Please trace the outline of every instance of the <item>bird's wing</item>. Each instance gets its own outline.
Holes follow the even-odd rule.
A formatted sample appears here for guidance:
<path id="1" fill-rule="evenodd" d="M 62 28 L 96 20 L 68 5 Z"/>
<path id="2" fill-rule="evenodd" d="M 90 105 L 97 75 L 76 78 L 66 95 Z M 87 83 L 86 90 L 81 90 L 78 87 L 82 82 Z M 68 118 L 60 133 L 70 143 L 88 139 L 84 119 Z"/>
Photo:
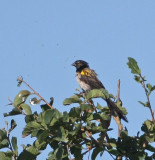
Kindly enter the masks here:
<path id="1" fill-rule="evenodd" d="M 83 81 L 90 86 L 91 89 L 96 89 L 105 88 L 101 82 L 97 77 L 97 75 L 94 70 L 88 69 L 90 68 L 86 68 L 82 70 L 81 73 L 81 80 Z"/>

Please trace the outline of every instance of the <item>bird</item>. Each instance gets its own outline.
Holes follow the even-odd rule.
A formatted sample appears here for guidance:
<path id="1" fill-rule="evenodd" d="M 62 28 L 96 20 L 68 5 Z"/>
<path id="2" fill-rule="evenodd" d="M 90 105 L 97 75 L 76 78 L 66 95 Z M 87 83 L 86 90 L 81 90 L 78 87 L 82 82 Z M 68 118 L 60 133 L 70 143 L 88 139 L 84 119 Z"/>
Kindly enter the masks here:
<path id="1" fill-rule="evenodd" d="M 76 69 L 76 79 L 80 87 L 83 91 L 83 93 L 87 94 L 90 90 L 97 89 L 105 89 L 104 85 L 102 83 L 98 78 L 97 76 L 98 76 L 96 72 L 92 69 L 90 69 L 89 65 L 86 61 L 82 60 L 77 60 L 71 65 L 74 66 Z M 107 104 L 110 109 L 113 116 L 119 116 L 120 119 L 122 119 L 126 122 L 128 122 L 127 118 L 117 106 L 115 102 L 114 102 L 109 98 L 105 98 L 107 99 L 103 99 L 107 102 Z"/>

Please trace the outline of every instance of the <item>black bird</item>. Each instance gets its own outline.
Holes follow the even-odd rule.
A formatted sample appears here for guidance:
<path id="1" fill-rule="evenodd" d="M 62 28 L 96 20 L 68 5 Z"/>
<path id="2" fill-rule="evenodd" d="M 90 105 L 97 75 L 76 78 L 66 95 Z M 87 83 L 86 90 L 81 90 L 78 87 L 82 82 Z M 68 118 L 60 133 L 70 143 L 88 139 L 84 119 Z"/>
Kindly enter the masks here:
<path id="1" fill-rule="evenodd" d="M 83 91 L 84 93 L 88 93 L 90 90 L 95 89 L 101 89 L 101 88 L 105 89 L 104 85 L 102 83 L 97 77 L 97 75 L 94 70 L 90 69 L 88 63 L 86 61 L 80 60 L 78 60 L 76 61 L 71 65 L 76 67 L 76 78 L 79 85 Z M 107 103 L 107 104 L 109 107 L 111 111 L 113 116 L 120 116 L 118 117 L 122 119 L 127 122 L 128 122 L 127 118 L 117 106 L 109 97 L 108 99 L 104 99 Z"/>

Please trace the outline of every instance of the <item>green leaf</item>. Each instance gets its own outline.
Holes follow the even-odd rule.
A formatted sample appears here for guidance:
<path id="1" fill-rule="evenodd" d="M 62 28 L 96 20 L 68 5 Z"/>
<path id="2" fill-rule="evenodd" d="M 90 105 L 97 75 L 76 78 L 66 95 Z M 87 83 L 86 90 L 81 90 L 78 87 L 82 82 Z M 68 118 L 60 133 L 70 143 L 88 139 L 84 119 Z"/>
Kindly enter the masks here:
<path id="1" fill-rule="evenodd" d="M 47 138 L 49 135 L 49 131 L 48 130 L 44 130 L 41 134 L 39 134 L 38 138 L 38 142 L 41 143 L 46 139 L 47 139 Z"/>
<path id="2" fill-rule="evenodd" d="M 59 123 L 59 119 L 55 118 L 52 118 L 49 125 L 51 127 L 55 125 L 57 123 Z"/>
<path id="3" fill-rule="evenodd" d="M 141 79 L 140 76 L 134 75 L 135 82 L 136 81 L 138 82 L 141 83 Z"/>
<path id="4" fill-rule="evenodd" d="M 100 110 L 103 110 L 104 106 L 103 108 L 98 102 L 96 108 Z"/>
<path id="5" fill-rule="evenodd" d="M 31 95 L 31 92 L 27 90 L 21 90 L 17 95 L 14 100 L 14 106 L 16 107 L 25 102 L 29 95 Z"/>
<path id="6" fill-rule="evenodd" d="M 82 104 L 80 105 L 81 111 L 89 110 L 92 110 L 93 112 L 93 106 L 88 104 Z"/>
<path id="7" fill-rule="evenodd" d="M 63 113 L 63 122 L 69 122 L 69 115 L 66 111 L 64 112 Z"/>
<path id="8" fill-rule="evenodd" d="M 15 121 L 14 120 L 13 118 L 11 121 L 11 129 L 10 127 L 9 132 L 11 132 L 17 125 Z"/>
<path id="9" fill-rule="evenodd" d="M 32 111 L 29 105 L 25 103 L 24 103 L 19 106 L 23 109 L 24 109 L 24 110 L 26 114 L 27 115 L 31 115 L 32 113 Z"/>
<path id="10" fill-rule="evenodd" d="M 155 84 L 153 87 L 152 85 L 151 91 L 155 90 Z"/>
<path id="11" fill-rule="evenodd" d="M 43 104 L 42 106 L 41 104 L 41 108 L 43 112 L 49 109 L 51 109 L 47 104 Z"/>
<path id="12" fill-rule="evenodd" d="M 79 118 L 81 113 L 81 109 L 78 107 L 75 107 L 71 108 L 71 109 L 69 113 L 69 116 L 72 117 L 74 117 L 75 119 L 75 117 L 78 118 Z"/>
<path id="13" fill-rule="evenodd" d="M 18 83 L 17 86 L 20 87 L 23 81 L 23 78 L 22 77 L 18 77 L 17 79 Z"/>
<path id="14" fill-rule="evenodd" d="M 54 152 L 55 151 L 51 151 L 48 155 L 48 156 L 47 160 L 56 160 L 56 156 Z"/>
<path id="15" fill-rule="evenodd" d="M 35 120 L 34 117 L 34 115 L 32 114 L 30 115 L 26 115 L 25 118 L 25 122 L 28 123 Z"/>
<path id="16" fill-rule="evenodd" d="M 61 116 L 62 118 L 62 114 L 56 109 L 49 109 L 45 111 L 43 115 L 44 121 L 46 124 L 49 124 L 53 118 L 59 119 Z"/>
<path id="17" fill-rule="evenodd" d="M 32 160 L 36 159 L 36 158 L 40 153 L 40 152 L 37 148 L 33 146 L 31 146 L 27 147 L 27 148 L 23 150 L 23 152 L 19 155 L 18 160 Z"/>
<path id="18" fill-rule="evenodd" d="M 16 137 L 12 137 L 12 141 L 11 139 L 13 149 L 14 149 L 16 156 L 18 156 L 18 151 L 17 142 L 17 138 Z"/>
<path id="19" fill-rule="evenodd" d="M 63 155 L 64 149 L 62 146 L 58 146 L 60 147 L 56 150 L 56 158 L 57 160 L 61 160 Z"/>
<path id="20" fill-rule="evenodd" d="M 4 117 L 17 115 L 22 114 L 20 110 L 17 108 L 13 108 L 12 111 L 8 112 L 10 113 L 6 113 L 2 114 L 4 115 Z"/>
<path id="21" fill-rule="evenodd" d="M 152 143 L 155 141 L 155 137 L 152 135 L 145 135 L 145 138 L 147 142 Z"/>
<path id="22" fill-rule="evenodd" d="M 13 152 L 7 151 L 9 152 L 0 152 L 0 160 L 12 160 Z"/>
<path id="23" fill-rule="evenodd" d="M 55 131 L 55 137 L 54 135 L 53 139 L 59 141 L 60 143 L 60 141 L 64 142 L 68 141 L 67 140 L 64 127 L 60 126 L 60 128 L 59 129 Z"/>
<path id="24" fill-rule="evenodd" d="M 94 113 L 93 116 L 94 121 L 95 120 L 99 119 L 104 120 L 110 120 L 110 115 L 102 113 Z"/>
<path id="25" fill-rule="evenodd" d="M 138 101 L 139 103 L 145 107 L 149 107 L 148 103 L 146 103 L 148 102 L 144 103 L 140 101 Z"/>
<path id="26" fill-rule="evenodd" d="M 37 132 L 41 129 L 42 129 L 42 126 L 38 123 L 33 121 L 28 123 L 27 124 L 22 133 L 22 136 L 23 138 L 27 136 L 32 133 Z"/>
<path id="27" fill-rule="evenodd" d="M 146 86 L 149 90 L 150 92 L 152 88 L 152 85 L 148 83 L 147 85 L 146 83 Z"/>
<path id="28" fill-rule="evenodd" d="M 117 146 L 117 144 L 115 143 L 117 143 L 115 138 L 110 138 L 109 141 L 110 145 L 114 148 L 118 147 Z"/>
<path id="29" fill-rule="evenodd" d="M 113 94 L 109 94 L 109 98 L 114 100 L 115 102 L 116 98 Z"/>
<path id="30" fill-rule="evenodd" d="M 9 143 L 8 139 L 4 139 L 0 141 L 0 149 L 4 148 L 8 148 L 9 147 Z"/>
<path id="31" fill-rule="evenodd" d="M 90 91 L 89 91 L 86 96 L 87 101 L 88 100 L 94 98 L 99 98 L 108 99 L 109 98 L 109 94 L 108 94 L 107 90 L 103 89 L 94 89 Z"/>
<path id="32" fill-rule="evenodd" d="M 108 130 L 106 129 L 105 129 L 101 126 L 96 126 L 94 127 L 90 130 L 94 131 L 94 133 L 100 132 L 104 132 Z M 87 128 L 87 127 L 86 126 L 86 128 Z"/>
<path id="33" fill-rule="evenodd" d="M 75 158 L 75 160 L 82 160 L 83 159 L 83 155 L 81 154 L 82 150 L 83 149 L 79 146 L 74 146 L 70 148 L 71 152 L 71 154 L 73 154 Z"/>
<path id="34" fill-rule="evenodd" d="M 7 137 L 7 133 L 6 130 L 0 130 L 0 149 L 4 148 L 8 148 L 9 146 L 9 142 Z"/>
<path id="35" fill-rule="evenodd" d="M 69 105 L 74 103 L 78 103 L 81 104 L 82 102 L 82 101 L 79 97 L 78 95 L 75 95 L 69 98 L 66 98 L 63 103 L 63 105 Z"/>
<path id="36" fill-rule="evenodd" d="M 94 160 L 95 160 L 97 156 L 100 152 L 104 151 L 104 149 L 100 147 L 96 147 L 93 151 L 91 159 Z"/>
<path id="37" fill-rule="evenodd" d="M 4 139 L 5 138 L 7 138 L 7 133 L 5 129 L 1 130 L 0 128 L 0 141 Z"/>
<path id="38" fill-rule="evenodd" d="M 141 74 L 141 70 L 140 70 L 136 61 L 136 60 L 130 57 L 128 58 L 129 62 L 127 64 L 130 69 L 131 69 L 131 73 L 140 75 Z"/>
<path id="39" fill-rule="evenodd" d="M 38 139 L 34 142 L 34 146 L 39 150 L 45 150 L 47 146 L 48 142 L 44 141 L 41 143 L 39 143 Z"/>
<path id="40" fill-rule="evenodd" d="M 152 85 L 148 83 L 146 86 L 149 90 L 148 97 L 152 92 L 153 91 L 155 90 L 155 84 L 153 87 Z"/>
<path id="41" fill-rule="evenodd" d="M 154 142 L 155 140 L 155 124 L 152 122 L 154 121 L 146 120 L 143 124 L 141 128 L 141 129 L 145 134 L 145 139 L 149 142 Z"/>
<path id="42" fill-rule="evenodd" d="M 49 109 L 52 109 L 48 106 L 50 105 L 44 104 L 40 106 L 42 107 L 41 108 L 43 112 Z M 52 107 L 54 100 L 54 98 L 52 96 L 50 99 L 50 103 L 49 103 Z"/>

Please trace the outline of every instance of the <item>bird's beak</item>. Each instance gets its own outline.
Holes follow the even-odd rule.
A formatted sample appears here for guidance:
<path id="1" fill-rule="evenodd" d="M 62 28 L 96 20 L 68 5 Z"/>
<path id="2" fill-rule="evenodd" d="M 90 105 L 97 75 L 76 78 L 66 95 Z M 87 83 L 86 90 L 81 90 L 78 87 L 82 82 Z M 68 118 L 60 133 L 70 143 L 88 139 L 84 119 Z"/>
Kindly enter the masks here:
<path id="1" fill-rule="evenodd" d="M 76 66 L 75 62 L 71 64 L 73 65 L 71 66 Z"/>

